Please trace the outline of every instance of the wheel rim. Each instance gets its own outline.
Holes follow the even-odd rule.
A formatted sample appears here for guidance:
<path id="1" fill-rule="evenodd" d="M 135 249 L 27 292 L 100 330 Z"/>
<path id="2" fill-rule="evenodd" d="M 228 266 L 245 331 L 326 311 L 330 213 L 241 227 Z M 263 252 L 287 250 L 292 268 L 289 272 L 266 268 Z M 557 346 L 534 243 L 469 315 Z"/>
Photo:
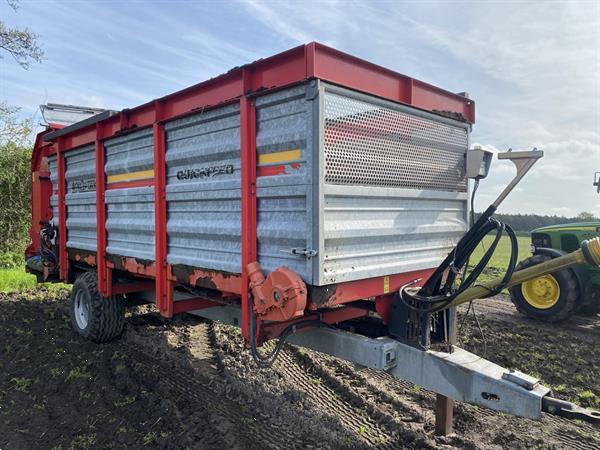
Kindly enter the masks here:
<path id="1" fill-rule="evenodd" d="M 554 276 L 550 275 L 546 275 L 524 282 L 521 287 L 522 293 L 526 301 L 532 306 L 538 309 L 548 309 L 554 306 L 558 302 L 560 295 L 560 287 L 558 282 Z"/>
<path id="2" fill-rule="evenodd" d="M 84 290 L 77 290 L 74 301 L 74 313 L 75 319 L 77 324 L 80 329 L 86 329 L 89 319 L 89 298 L 87 294 Z"/>

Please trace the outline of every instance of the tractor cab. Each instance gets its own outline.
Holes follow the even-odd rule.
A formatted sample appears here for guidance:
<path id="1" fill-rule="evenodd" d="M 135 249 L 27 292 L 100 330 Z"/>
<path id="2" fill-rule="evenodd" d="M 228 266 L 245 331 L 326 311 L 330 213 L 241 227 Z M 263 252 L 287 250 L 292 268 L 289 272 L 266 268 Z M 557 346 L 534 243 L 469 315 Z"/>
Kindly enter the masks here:
<path id="1" fill-rule="evenodd" d="M 587 266 L 577 266 L 565 269 L 524 282 L 511 288 L 510 293 L 511 299 L 520 312 L 530 317 L 550 322 L 557 322 L 567 319 L 577 312 L 597 312 L 600 308 L 600 269 Z M 531 235 L 532 241 L 532 256 L 519 263 L 517 270 L 532 266 L 571 252 L 580 247 L 582 241 L 589 240 L 600 235 L 600 222 L 586 222 L 555 225 L 543 227 L 533 230 Z"/>

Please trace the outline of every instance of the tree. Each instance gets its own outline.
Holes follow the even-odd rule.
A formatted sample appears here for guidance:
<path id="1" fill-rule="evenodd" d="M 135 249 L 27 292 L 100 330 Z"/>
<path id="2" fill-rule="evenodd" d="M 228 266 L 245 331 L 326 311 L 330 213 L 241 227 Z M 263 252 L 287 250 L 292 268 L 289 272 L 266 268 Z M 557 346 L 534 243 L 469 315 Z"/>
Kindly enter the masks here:
<path id="1" fill-rule="evenodd" d="M 587 222 L 595 221 L 599 219 L 592 213 L 583 211 L 585 212 L 583 212 L 579 213 L 577 217 L 578 221 Z"/>
<path id="2" fill-rule="evenodd" d="M 41 62 L 43 57 L 43 51 L 38 44 L 38 36 L 27 28 L 20 29 L 7 27 L 4 22 L 0 21 L 0 48 L 10 54 L 23 69 L 28 69 L 31 61 Z M 7 0 L 8 5 L 16 12 L 18 9 L 18 0 Z M 0 58 L 4 58 L 1 54 Z"/>
<path id="3" fill-rule="evenodd" d="M 32 119 L 19 119 L 18 114 L 21 108 L 11 107 L 5 102 L 0 101 L 0 206 L 0 263 L 0 267 L 10 266 L 22 262 L 24 249 L 28 242 L 27 231 L 30 218 L 30 205 L 29 196 L 31 175 L 30 170 L 32 123 Z M 9 54 L 23 69 L 28 69 L 31 61 L 41 62 L 44 53 L 38 44 L 38 36 L 26 28 L 9 27 L 0 19 L 0 49 Z M 16 12 L 18 8 L 19 0 L 6 0 L 9 6 Z M 4 57 L 0 50 L 0 60 Z"/>
<path id="4" fill-rule="evenodd" d="M 30 201 L 29 196 L 31 175 L 30 171 L 31 145 L 32 132 L 31 127 L 31 120 L 17 118 L 19 108 L 10 107 L 5 102 L 0 102 L 0 205 L 0 266 L 8 266 L 18 263 L 22 263 L 24 249 L 28 241 L 27 232 L 30 220 Z"/>
<path id="5" fill-rule="evenodd" d="M 18 146 L 27 146 L 31 144 L 32 133 L 33 127 L 33 123 L 31 119 L 18 119 L 17 115 L 20 110 L 20 108 L 9 106 L 5 101 L 0 101 L 0 147 L 10 142 Z"/>

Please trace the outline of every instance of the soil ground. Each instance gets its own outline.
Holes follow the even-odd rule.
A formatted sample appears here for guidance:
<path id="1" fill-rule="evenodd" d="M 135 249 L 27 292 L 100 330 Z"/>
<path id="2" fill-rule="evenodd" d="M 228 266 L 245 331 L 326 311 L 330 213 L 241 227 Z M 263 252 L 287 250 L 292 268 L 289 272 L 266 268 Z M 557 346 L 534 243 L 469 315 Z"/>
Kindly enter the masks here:
<path id="1" fill-rule="evenodd" d="M 447 437 L 434 437 L 434 394 L 376 371 L 366 369 L 314 352 L 286 345 L 272 369 L 257 369 L 244 345 L 237 329 L 185 315 L 168 321 L 144 306 L 129 315 L 125 333 L 114 342 L 99 345 L 81 340 L 70 328 L 67 291 L 49 292 L 43 289 L 19 294 L 0 294 L 0 449 L 141 448 L 353 448 L 555 448 L 600 449 L 600 427 L 544 414 L 542 422 L 521 419 L 465 404 L 456 405 L 455 433 Z M 499 297 L 476 304 L 481 331 L 470 314 L 462 327 L 463 347 L 498 363 L 537 375 L 560 396 L 597 409 L 600 392 L 600 317 L 578 317 L 562 325 L 546 325 L 521 317 L 504 297 Z"/>

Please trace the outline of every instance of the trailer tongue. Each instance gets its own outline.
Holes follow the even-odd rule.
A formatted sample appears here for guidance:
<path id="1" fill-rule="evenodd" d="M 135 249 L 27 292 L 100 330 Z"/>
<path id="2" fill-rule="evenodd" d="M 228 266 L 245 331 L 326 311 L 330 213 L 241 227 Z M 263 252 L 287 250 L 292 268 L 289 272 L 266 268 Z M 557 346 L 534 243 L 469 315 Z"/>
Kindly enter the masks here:
<path id="1" fill-rule="evenodd" d="M 528 375 L 505 369 L 455 346 L 455 306 L 559 267 L 541 264 L 534 270 L 515 271 L 516 251 L 512 230 L 492 217 L 495 209 L 541 155 L 541 151 L 502 153 L 518 167 L 515 179 L 473 227 L 469 228 L 469 179 L 475 180 L 474 189 L 488 171 L 492 155 L 481 149 L 469 149 L 469 133 L 474 122 L 474 102 L 465 95 L 454 94 L 313 42 L 231 71 L 213 79 L 129 110 L 104 112 L 67 126 L 52 124 L 37 137 L 32 159 L 32 245 L 27 249 L 28 269 L 42 281 L 74 282 L 71 307 L 73 328 L 81 335 L 100 343 L 118 336 L 124 328 L 124 306 L 152 302 L 165 318 L 186 311 L 239 326 L 258 365 L 269 365 L 287 340 L 407 379 L 445 396 L 524 417 L 540 418 L 542 410 L 597 422 L 598 414 L 550 398 L 550 390 Z M 476 281 L 505 231 L 513 242 L 513 255 L 505 277 L 487 285 Z M 560 265 L 600 262 L 598 241 L 590 241 L 579 251 L 551 262 Z M 468 258 L 487 232 L 496 232 L 493 246 L 471 271 Z M 280 341 L 268 355 L 259 346 L 276 337 Z"/>

